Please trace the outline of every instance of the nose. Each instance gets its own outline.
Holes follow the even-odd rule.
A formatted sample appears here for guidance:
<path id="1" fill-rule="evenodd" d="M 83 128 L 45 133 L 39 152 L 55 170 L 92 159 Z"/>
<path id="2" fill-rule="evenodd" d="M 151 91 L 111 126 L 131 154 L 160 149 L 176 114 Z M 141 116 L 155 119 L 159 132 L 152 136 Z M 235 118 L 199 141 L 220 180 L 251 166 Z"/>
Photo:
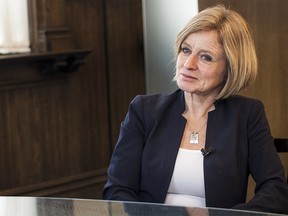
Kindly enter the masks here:
<path id="1" fill-rule="evenodd" d="M 192 54 L 187 58 L 187 59 L 184 64 L 184 66 L 188 69 L 196 69 L 197 67 L 197 56 L 196 56 Z"/>

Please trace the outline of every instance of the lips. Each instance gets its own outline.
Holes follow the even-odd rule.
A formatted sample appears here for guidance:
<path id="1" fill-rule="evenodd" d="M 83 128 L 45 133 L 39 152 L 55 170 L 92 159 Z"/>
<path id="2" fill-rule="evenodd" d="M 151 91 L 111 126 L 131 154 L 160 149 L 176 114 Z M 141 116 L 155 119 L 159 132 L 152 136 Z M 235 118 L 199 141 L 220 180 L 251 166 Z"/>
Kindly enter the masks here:
<path id="1" fill-rule="evenodd" d="M 193 80 L 197 80 L 197 78 L 193 76 L 182 73 L 180 74 L 182 75 L 184 79 Z"/>

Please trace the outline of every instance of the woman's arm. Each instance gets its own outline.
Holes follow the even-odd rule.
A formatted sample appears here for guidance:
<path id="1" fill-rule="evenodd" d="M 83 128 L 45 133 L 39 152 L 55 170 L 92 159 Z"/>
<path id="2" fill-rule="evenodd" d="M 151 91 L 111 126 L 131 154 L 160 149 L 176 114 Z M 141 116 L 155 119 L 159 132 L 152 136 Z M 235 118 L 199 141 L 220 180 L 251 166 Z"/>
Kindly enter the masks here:
<path id="1" fill-rule="evenodd" d="M 253 178 L 256 182 L 255 195 L 252 199 L 245 204 L 236 205 L 234 208 L 243 209 L 282 213 L 288 210 L 288 184 L 287 186 L 284 173 L 284 169 L 276 150 L 273 137 L 271 135 L 269 126 L 264 109 L 263 104 L 261 103 L 255 103 L 250 116 L 247 130 L 249 135 L 249 160 L 248 158 L 249 169 Z"/>
<path id="2" fill-rule="evenodd" d="M 103 198 L 112 200 L 133 201 L 137 201 L 138 197 L 140 180 L 141 162 L 143 147 L 144 147 L 145 127 L 143 117 L 143 108 L 141 100 L 141 97 L 137 96 L 131 103 L 127 114 L 125 118 L 124 122 L 122 122 L 119 136 L 118 141 L 115 147 L 108 170 L 108 180 L 104 188 L 103 193 Z"/>

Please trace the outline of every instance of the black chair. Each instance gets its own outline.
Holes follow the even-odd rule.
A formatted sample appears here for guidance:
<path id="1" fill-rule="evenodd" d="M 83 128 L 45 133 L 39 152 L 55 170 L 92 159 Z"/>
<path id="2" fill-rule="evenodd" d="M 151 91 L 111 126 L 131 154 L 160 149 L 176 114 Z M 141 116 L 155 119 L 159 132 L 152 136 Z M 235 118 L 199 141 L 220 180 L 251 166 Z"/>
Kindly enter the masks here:
<path id="1" fill-rule="evenodd" d="M 284 153 L 286 152 L 287 154 L 288 150 L 288 139 L 284 138 L 274 138 L 274 143 L 278 153 Z M 288 183 L 288 173 L 287 175 L 287 185 Z"/>
<path id="2" fill-rule="evenodd" d="M 288 152 L 288 139 L 282 138 L 274 138 L 274 143 L 277 150 L 277 152 Z"/>

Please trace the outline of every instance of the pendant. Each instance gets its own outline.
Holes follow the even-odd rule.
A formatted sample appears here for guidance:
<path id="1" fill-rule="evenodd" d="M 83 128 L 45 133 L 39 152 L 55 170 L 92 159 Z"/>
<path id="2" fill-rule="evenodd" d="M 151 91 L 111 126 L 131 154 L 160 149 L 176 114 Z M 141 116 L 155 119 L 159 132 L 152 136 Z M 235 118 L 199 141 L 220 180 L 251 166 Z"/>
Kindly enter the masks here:
<path id="1" fill-rule="evenodd" d="M 198 132 L 192 132 L 192 133 L 190 137 L 190 144 L 198 144 Z"/>

